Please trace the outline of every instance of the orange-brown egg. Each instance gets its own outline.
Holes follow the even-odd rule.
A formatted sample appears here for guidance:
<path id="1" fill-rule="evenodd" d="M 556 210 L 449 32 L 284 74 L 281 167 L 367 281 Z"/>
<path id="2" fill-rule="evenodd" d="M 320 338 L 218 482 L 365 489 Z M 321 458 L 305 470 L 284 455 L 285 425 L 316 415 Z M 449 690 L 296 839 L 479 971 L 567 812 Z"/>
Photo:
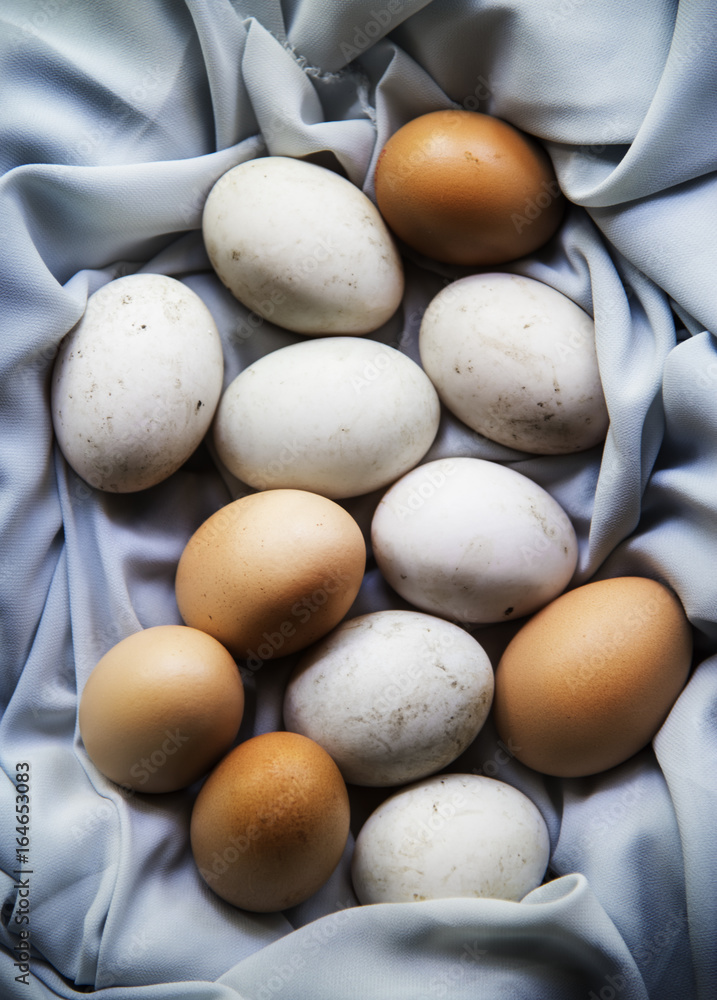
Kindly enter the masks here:
<path id="1" fill-rule="evenodd" d="M 336 868 L 347 841 L 349 829 L 349 802 L 346 787 L 336 764 L 325 750 L 307 737 L 287 732 L 272 732 L 256 736 L 237 746 L 212 771 L 199 793 L 192 812 L 190 832 L 193 855 L 200 873 L 213 892 L 233 905 L 255 912 L 276 912 L 299 904 L 318 890 Z"/>
<path id="2" fill-rule="evenodd" d="M 199 527 L 187 544 L 179 561 L 176 577 L 176 598 L 184 623 L 209 632 L 252 669 L 257 669 L 264 661 L 298 651 L 324 635 L 342 619 L 353 602 L 361 584 L 366 560 L 366 547 L 360 527 L 342 506 L 320 495 L 301 490 L 275 489 L 245 496 L 220 509 Z"/>
<path id="3" fill-rule="evenodd" d="M 145 629 L 120 641 L 101 658 L 89 676 L 81 696 L 79 710 L 79 730 L 89 758 L 104 775 L 122 786 L 149 793 L 171 792 L 187 786 L 205 774 L 231 746 L 238 732 L 244 709 L 244 693 L 240 674 L 230 653 L 211 636 L 186 626 L 166 625 Z"/>
<path id="4" fill-rule="evenodd" d="M 499 736 L 521 762 L 538 771 L 560 777 L 585 776 L 606 770 L 628 759 L 649 743 L 665 719 L 687 680 L 691 664 L 692 631 L 680 602 L 672 592 L 657 581 L 637 576 L 596 581 L 565 593 L 534 615 L 509 643 L 496 670 L 493 712 Z"/>
<path id="5" fill-rule="evenodd" d="M 447 110 L 432 112 L 413 119 L 391 136 L 380 153 L 375 173 L 375 191 L 378 208 L 393 232 L 411 248 L 441 262 L 471 266 L 492 266 L 518 258 L 539 248 L 555 233 L 563 218 L 565 199 L 561 194 L 549 156 L 537 140 L 500 119 L 469 110 Z"/>

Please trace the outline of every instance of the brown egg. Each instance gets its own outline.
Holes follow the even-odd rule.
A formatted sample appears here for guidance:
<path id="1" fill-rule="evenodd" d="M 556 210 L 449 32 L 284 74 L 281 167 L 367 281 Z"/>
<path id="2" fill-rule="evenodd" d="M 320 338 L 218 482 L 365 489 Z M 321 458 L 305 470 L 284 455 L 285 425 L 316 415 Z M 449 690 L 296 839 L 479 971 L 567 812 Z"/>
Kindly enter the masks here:
<path id="1" fill-rule="evenodd" d="M 233 905 L 256 912 L 274 912 L 297 905 L 315 893 L 337 867 L 347 841 L 349 829 L 349 802 L 346 787 L 336 764 L 325 750 L 307 737 L 287 732 L 270 732 L 252 738 L 233 749 L 209 775 L 198 796 L 192 813 L 190 832 L 193 855 L 201 875 L 215 893 Z"/>
<path id="2" fill-rule="evenodd" d="M 365 540 L 357 523 L 339 504 L 322 496 L 302 490 L 276 489 L 248 495 L 215 512 L 191 537 L 179 561 L 176 577 L 176 597 L 183 621 L 214 636 L 252 669 L 257 669 L 264 661 L 300 650 L 330 631 L 344 616 L 355 599 L 362 581 L 366 558 Z"/>
<path id="3" fill-rule="evenodd" d="M 447 263 L 471 266 L 490 266 L 510 261 L 538 249 L 555 233 L 563 218 L 565 200 L 560 191 L 550 159 L 539 142 L 501 119 L 468 110 L 446 110 L 428 113 L 408 122 L 389 139 L 379 155 L 375 175 L 375 192 L 379 210 L 394 233 L 410 247 L 434 259 Z"/>
<path id="4" fill-rule="evenodd" d="M 587 776 L 620 764 L 648 744 L 662 724 L 687 680 L 691 664 L 692 631 L 678 598 L 662 584 L 648 578 L 626 577 L 593 582 L 565 593 L 534 615 L 509 643 L 499 663 L 495 678 L 494 717 L 499 736 L 521 762 L 545 774 L 563 777 Z"/>
<path id="5" fill-rule="evenodd" d="M 98 661 L 82 692 L 79 709 L 79 729 L 87 754 L 98 769 L 115 783 L 143 792 L 159 793 L 179 790 L 201 777 L 229 750 L 238 732 L 244 709 L 244 693 L 240 674 L 230 653 L 210 635 L 185 626 L 166 625 L 149 628 L 133 634 L 116 644 Z"/>

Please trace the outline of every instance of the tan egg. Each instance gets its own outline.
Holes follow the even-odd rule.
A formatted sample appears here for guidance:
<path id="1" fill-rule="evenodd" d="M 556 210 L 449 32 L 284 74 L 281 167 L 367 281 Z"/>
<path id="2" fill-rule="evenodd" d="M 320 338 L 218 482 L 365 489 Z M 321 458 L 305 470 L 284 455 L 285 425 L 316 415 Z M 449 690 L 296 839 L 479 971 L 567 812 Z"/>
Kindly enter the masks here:
<path id="1" fill-rule="evenodd" d="M 232 750 L 209 775 L 196 800 L 192 814 L 190 831 L 192 851 L 200 874 L 215 893 L 232 905 L 256 912 L 274 912 L 297 905 L 315 893 L 335 870 L 346 844 L 349 830 L 349 799 L 340 770 L 326 751 L 313 741 L 296 733 L 272 732 L 253 737 Z"/>
<path id="2" fill-rule="evenodd" d="M 648 744 L 664 721 L 687 680 L 691 664 L 692 631 L 681 604 L 672 592 L 655 580 L 638 577 L 622 577 L 593 582 L 563 594 L 532 617 L 509 643 L 496 670 L 493 712 L 499 735 L 519 760 L 537 771 L 560 777 L 586 776 L 608 769 L 624 761 Z"/>
<path id="3" fill-rule="evenodd" d="M 501 264 L 534 251 L 554 235 L 563 218 L 565 204 L 550 159 L 538 141 L 501 119 L 468 110 L 442 110 L 416 117 L 393 134 L 380 153 L 375 172 L 375 192 L 379 210 L 394 233 L 412 248 L 434 259 L 451 264 L 478 266 Z"/>
<path id="4" fill-rule="evenodd" d="M 244 710 L 244 693 L 240 674 L 232 656 L 220 643 L 205 633 L 185 626 L 167 625 L 145 629 L 120 641 L 101 658 L 87 680 L 79 704 L 79 730 L 89 758 L 104 775 L 120 785 L 143 792 L 160 793 L 181 790 L 203 776 L 231 746 L 238 732 Z"/>
<path id="5" fill-rule="evenodd" d="M 257 669 L 264 661 L 300 650 L 327 633 L 345 616 L 359 591 L 365 567 L 366 549 L 362 532 L 355 520 L 336 502 L 304 490 L 276 489 L 245 496 L 220 509 L 201 525 L 188 542 L 179 561 L 176 577 L 176 599 L 185 624 L 204 630 L 224 644 L 236 656 L 245 660 L 250 669 Z"/>

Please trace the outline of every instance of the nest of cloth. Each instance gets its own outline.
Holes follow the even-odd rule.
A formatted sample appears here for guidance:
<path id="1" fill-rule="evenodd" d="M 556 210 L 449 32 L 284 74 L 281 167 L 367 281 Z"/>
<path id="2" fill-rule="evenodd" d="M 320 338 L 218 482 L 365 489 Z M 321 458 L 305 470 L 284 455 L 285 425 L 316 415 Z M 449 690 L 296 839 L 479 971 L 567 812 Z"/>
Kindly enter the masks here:
<path id="1" fill-rule="evenodd" d="M 717 8 L 713 0 L 594 0 L 193 0 L 120 3 L 116 0 L 4 0 L 0 14 L 0 221 L 0 801 L 0 996 L 39 999 L 96 995 L 141 1000 L 227 1000 L 473 997 L 567 1000 L 709 1000 L 717 994 L 717 777 L 717 437 L 716 156 Z M 501 118 L 541 140 L 569 204 L 562 227 L 544 247 L 499 269 L 536 279 L 563 293 L 594 317 L 597 355 L 610 421 L 605 443 L 579 454 L 537 456 L 509 449 L 472 432 L 446 410 L 426 461 L 461 456 L 491 459 L 524 474 L 554 496 L 576 526 L 579 553 L 573 586 L 599 577 L 644 576 L 662 580 L 677 593 L 695 633 L 695 666 L 673 709 L 651 744 L 616 768 L 584 778 L 545 777 L 506 754 L 490 721 L 449 770 L 489 775 L 515 786 L 537 804 L 550 834 L 550 864 L 544 883 L 520 901 L 458 898 L 360 906 L 349 870 L 357 828 L 381 796 L 352 790 L 353 831 L 337 869 L 316 895 L 288 911 L 259 915 L 230 906 L 203 884 L 192 857 L 187 829 L 197 786 L 156 797 L 133 794 L 105 779 L 87 758 L 78 729 L 78 699 L 96 662 L 116 643 L 142 628 L 181 622 L 174 591 L 176 565 L 191 533 L 212 513 L 247 491 L 205 442 L 168 480 L 133 494 L 96 490 L 72 471 L 55 442 L 49 384 L 61 341 L 83 315 L 89 296 L 116 277 L 143 272 L 174 276 L 200 296 L 215 318 L 224 350 L 224 384 L 267 353 L 303 339 L 243 307 L 216 278 L 202 241 L 201 218 L 208 191 L 230 167 L 260 156 L 308 157 L 343 174 L 373 200 L 377 154 L 400 125 L 426 112 L 463 107 Z M 434 295 L 465 270 L 407 254 L 402 307 L 372 337 L 418 361 L 419 322 Z M 239 739 L 282 728 L 282 701 L 292 657 L 245 675 L 246 707 Z M 401 606 L 370 559 L 352 614 Z M 380 494 L 340 500 L 366 532 Z M 30 808 L 18 833 L 18 795 Z"/>

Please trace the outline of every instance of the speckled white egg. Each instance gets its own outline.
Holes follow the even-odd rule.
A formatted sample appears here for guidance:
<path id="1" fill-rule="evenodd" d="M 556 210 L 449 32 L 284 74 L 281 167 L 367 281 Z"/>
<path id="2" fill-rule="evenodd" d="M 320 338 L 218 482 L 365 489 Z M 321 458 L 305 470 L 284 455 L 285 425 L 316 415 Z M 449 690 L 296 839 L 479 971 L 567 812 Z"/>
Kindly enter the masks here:
<path id="1" fill-rule="evenodd" d="M 444 288 L 431 302 L 422 320 L 419 341 L 421 361 L 447 408 L 476 432 L 509 447 L 540 454 L 560 454 L 582 451 L 603 441 L 609 422 L 596 358 L 594 323 L 591 317 L 568 297 L 543 282 L 509 273 L 487 273 L 467 276 Z"/>
<path id="2" fill-rule="evenodd" d="M 316 335 L 346 334 L 361 335 L 377 329 L 393 315 L 401 301 L 404 284 L 402 263 L 392 237 L 376 207 L 358 187 L 335 172 L 300 159 L 276 156 L 249 160 L 229 170 L 215 183 L 204 206 L 203 237 L 209 258 L 219 278 L 242 303 L 262 317 L 297 333 Z"/>
<path id="3" fill-rule="evenodd" d="M 408 902 L 440 898 L 473 897 L 519 901 L 542 882 L 548 866 L 550 847 L 549 834 L 541 812 L 527 796 L 512 786 L 488 777 L 471 774 L 441 774 L 413 784 L 392 795 L 373 812 L 358 834 L 352 861 L 352 878 L 356 894 L 361 904 Z"/>
<path id="4" fill-rule="evenodd" d="M 428 462 L 408 472 L 385 493 L 375 510 L 371 529 L 372 550 L 383 577 L 405 600 L 421 610 L 461 622 L 486 624 L 520 618 L 539 609 L 565 590 L 576 568 L 578 549 L 575 530 L 564 510 L 548 492 L 524 475 L 499 464 L 475 458 L 461 457 Z"/>
<path id="5" fill-rule="evenodd" d="M 225 390 L 218 407 L 213 432 L 218 455 L 230 472 L 255 489 L 278 488 L 304 489 L 334 499 L 361 495 L 388 485 L 418 463 L 430 447 L 439 427 L 440 403 L 434 387 L 419 365 L 396 349 L 369 339 L 337 337 L 307 340 L 271 352 L 242 371 Z"/>
<path id="6" fill-rule="evenodd" d="M 176 471 L 196 449 L 211 424 L 221 391 L 223 376 L 222 344 L 212 314 L 198 295 L 180 281 L 164 275 L 145 273 L 123 277 L 109 282 L 89 297 L 83 317 L 62 342 L 54 367 L 52 381 L 52 416 L 57 441 L 68 463 L 89 484 L 101 490 L 120 493 L 137 491 L 156 485 Z"/>
<path id="7" fill-rule="evenodd" d="M 345 621 L 303 655 L 289 679 L 284 698 L 284 721 L 287 729 L 305 735 L 321 745 L 336 761 L 346 782 L 368 786 L 386 786 L 403 784 L 431 774 L 452 763 L 473 741 L 484 724 L 492 703 L 494 680 L 490 660 L 478 641 L 459 626 L 433 616 L 405 610 L 385 610 L 364 615 Z"/>

